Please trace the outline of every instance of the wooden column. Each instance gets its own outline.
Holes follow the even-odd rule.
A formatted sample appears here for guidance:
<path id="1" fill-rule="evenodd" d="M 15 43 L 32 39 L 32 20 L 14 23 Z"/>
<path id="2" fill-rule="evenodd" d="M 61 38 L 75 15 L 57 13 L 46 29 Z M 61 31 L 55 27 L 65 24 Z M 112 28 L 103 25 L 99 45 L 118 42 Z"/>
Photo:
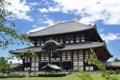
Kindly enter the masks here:
<path id="1" fill-rule="evenodd" d="M 50 52 L 48 53 L 49 57 L 49 62 L 51 65 L 51 56 L 52 52 Z"/>
<path id="2" fill-rule="evenodd" d="M 37 46 L 37 38 L 34 43 L 35 46 Z"/>
<path id="3" fill-rule="evenodd" d="M 45 54 L 47 54 L 49 61 L 47 62 L 51 64 L 51 59 L 52 55 L 51 57 L 52 51 L 53 50 L 47 50 L 46 49 Z"/>
<path id="4" fill-rule="evenodd" d="M 85 67 L 86 69 L 85 60 L 85 56 L 86 54 L 84 49 L 83 51 L 83 70 L 86 71 L 86 70 Z"/>
<path id="5" fill-rule="evenodd" d="M 29 65 L 31 71 L 32 65 L 32 57 L 28 59 L 30 59 L 30 65 L 29 63 L 30 67 Z"/>
<path id="6" fill-rule="evenodd" d="M 22 70 L 25 71 L 24 68 L 25 70 L 24 62 L 25 64 L 25 59 L 22 59 L 23 63 L 23 67 Z"/>
<path id="7" fill-rule="evenodd" d="M 62 69 L 62 52 L 59 52 L 60 60 L 60 66 Z"/>
<path id="8" fill-rule="evenodd" d="M 81 67 L 79 65 L 79 51 L 77 51 L 77 66 Z"/>
<path id="9" fill-rule="evenodd" d="M 71 51 L 71 62 L 72 64 L 71 69 L 73 69 L 73 51 Z"/>
<path id="10" fill-rule="evenodd" d="M 68 54 L 66 50 L 65 52 L 65 58 L 67 61 L 67 54 Z"/>
<path id="11" fill-rule="evenodd" d="M 41 61 L 41 53 L 38 55 L 39 59 L 39 72 L 41 69 L 40 65 Z"/>

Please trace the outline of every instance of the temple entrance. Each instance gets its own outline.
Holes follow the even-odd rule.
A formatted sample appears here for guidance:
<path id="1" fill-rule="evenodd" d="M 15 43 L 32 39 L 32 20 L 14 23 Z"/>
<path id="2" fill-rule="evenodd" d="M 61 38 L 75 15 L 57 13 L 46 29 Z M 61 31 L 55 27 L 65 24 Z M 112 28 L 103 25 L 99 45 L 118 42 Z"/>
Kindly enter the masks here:
<path id="1" fill-rule="evenodd" d="M 55 69 L 58 71 L 62 69 L 62 68 L 58 66 L 60 66 L 59 62 L 60 64 L 60 59 L 58 54 L 56 50 L 57 49 L 59 49 L 65 47 L 61 44 L 53 40 L 49 40 L 47 41 L 46 41 L 42 47 L 42 50 L 45 50 L 45 54 L 47 54 L 48 58 L 48 62 L 45 66 L 41 65 L 44 67 L 40 68 L 45 70 L 46 71 L 56 70 Z M 57 67 L 58 67 L 58 68 L 57 69 Z M 50 70 L 47 70 L 48 69 Z"/>

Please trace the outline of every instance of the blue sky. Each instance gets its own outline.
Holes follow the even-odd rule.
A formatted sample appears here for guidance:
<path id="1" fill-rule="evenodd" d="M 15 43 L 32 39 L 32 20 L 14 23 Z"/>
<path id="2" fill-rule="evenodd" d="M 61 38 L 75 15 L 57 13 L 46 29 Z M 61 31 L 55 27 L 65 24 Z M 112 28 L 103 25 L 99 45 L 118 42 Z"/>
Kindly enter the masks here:
<path id="1" fill-rule="evenodd" d="M 62 21 L 60 22 L 73 21 L 74 18 L 78 18 L 78 22 L 86 24 L 96 24 L 97 28 L 98 31 L 103 40 L 105 40 L 108 48 L 111 54 L 115 56 L 114 57 L 120 58 L 120 9 L 120 5 L 119 0 L 6 0 L 4 1 L 11 2 L 11 5 L 6 5 L 6 9 L 12 11 L 13 15 L 11 15 L 16 25 L 16 28 L 19 28 L 22 33 L 27 33 L 39 30 L 50 26 L 56 24 L 58 20 Z M 11 50 L 10 49 L 14 50 L 15 49 L 26 47 L 26 45 L 18 45 L 20 46 L 15 45 L 11 45 L 7 47 L 9 48 L 5 50 L 0 50 L 1 51 L 0 56 L 5 56 L 5 57 L 9 56 L 9 53 L 7 51 Z"/>

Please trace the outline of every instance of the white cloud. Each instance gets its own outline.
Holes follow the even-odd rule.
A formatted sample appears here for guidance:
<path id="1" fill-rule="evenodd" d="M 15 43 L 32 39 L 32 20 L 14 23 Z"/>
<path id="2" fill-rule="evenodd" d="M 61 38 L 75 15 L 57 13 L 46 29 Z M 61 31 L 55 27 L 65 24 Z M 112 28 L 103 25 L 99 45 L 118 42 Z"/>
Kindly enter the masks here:
<path id="1" fill-rule="evenodd" d="M 32 17 L 27 15 L 28 12 L 30 12 L 30 6 L 27 5 L 26 0 L 21 0 L 23 1 L 19 0 L 4 0 L 7 2 L 11 3 L 11 5 L 6 5 L 6 9 L 10 11 L 12 11 L 12 17 L 19 19 L 21 19 L 29 21 L 33 21 L 33 18 Z"/>
<path id="2" fill-rule="evenodd" d="M 120 34 L 118 33 L 109 33 L 107 34 L 100 34 L 100 35 L 104 41 L 105 40 L 107 42 L 111 41 L 118 40 L 120 39 Z"/>
<path id="3" fill-rule="evenodd" d="M 29 5 L 34 6 L 38 5 L 38 3 L 36 2 L 32 2 L 34 3 L 29 3 Z"/>
<path id="4" fill-rule="evenodd" d="M 58 7 L 51 7 L 47 8 L 42 8 L 38 9 L 41 13 L 45 13 L 52 12 L 56 12 L 60 11 L 60 8 Z"/>
<path id="5" fill-rule="evenodd" d="M 50 7 L 47 9 L 51 12 L 56 12 L 60 11 L 60 8 L 58 7 Z"/>
<path id="6" fill-rule="evenodd" d="M 45 27 L 34 27 L 33 29 L 27 32 L 28 35 L 30 32 L 34 32 L 47 28 Z"/>
<path id="7" fill-rule="evenodd" d="M 47 26 L 38 27 L 38 25 L 41 25 L 39 24 L 35 25 L 32 26 L 33 30 L 32 28 L 31 30 L 27 32 L 27 34 L 31 32 L 35 32 L 43 29 L 46 28 L 55 24 L 55 21 L 51 19 L 46 18 L 45 20 L 40 20 L 36 22 L 43 22 L 41 24 L 43 24 L 48 26 L 46 27 Z"/>
<path id="8" fill-rule="evenodd" d="M 55 21 L 51 19 L 47 19 L 44 21 L 42 22 L 46 24 L 49 26 L 51 26 L 55 24 Z"/>
<path id="9" fill-rule="evenodd" d="M 66 0 L 53 0 L 55 4 L 52 6 L 47 7 L 49 8 L 44 8 L 46 11 L 51 12 L 61 12 L 66 13 L 73 12 L 71 13 L 81 17 L 81 19 L 79 21 L 83 23 L 92 23 L 96 21 L 100 21 L 99 20 L 103 21 L 103 23 L 108 24 L 115 24 L 120 25 L 120 9 L 119 11 L 120 7 L 120 3 L 119 0 L 68 0 L 70 1 Z"/>
<path id="10" fill-rule="evenodd" d="M 38 27 L 37 26 L 37 25 L 33 25 L 32 28 Z"/>
<path id="11" fill-rule="evenodd" d="M 40 8 L 42 9 L 37 9 L 42 13 L 47 13 L 49 11 L 45 8 Z"/>
<path id="12" fill-rule="evenodd" d="M 98 33 L 101 33 L 105 30 L 102 28 L 97 30 L 100 32 Z"/>

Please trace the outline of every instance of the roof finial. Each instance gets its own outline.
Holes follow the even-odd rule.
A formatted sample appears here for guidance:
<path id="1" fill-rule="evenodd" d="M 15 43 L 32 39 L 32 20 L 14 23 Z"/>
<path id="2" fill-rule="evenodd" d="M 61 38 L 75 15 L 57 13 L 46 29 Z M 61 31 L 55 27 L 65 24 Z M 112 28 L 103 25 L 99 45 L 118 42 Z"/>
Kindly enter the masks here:
<path id="1" fill-rule="evenodd" d="M 62 21 L 59 20 L 57 20 L 57 24 L 58 24 Z"/>
<path id="2" fill-rule="evenodd" d="M 72 20 L 76 22 L 78 21 L 78 18 L 76 17 Z"/>

